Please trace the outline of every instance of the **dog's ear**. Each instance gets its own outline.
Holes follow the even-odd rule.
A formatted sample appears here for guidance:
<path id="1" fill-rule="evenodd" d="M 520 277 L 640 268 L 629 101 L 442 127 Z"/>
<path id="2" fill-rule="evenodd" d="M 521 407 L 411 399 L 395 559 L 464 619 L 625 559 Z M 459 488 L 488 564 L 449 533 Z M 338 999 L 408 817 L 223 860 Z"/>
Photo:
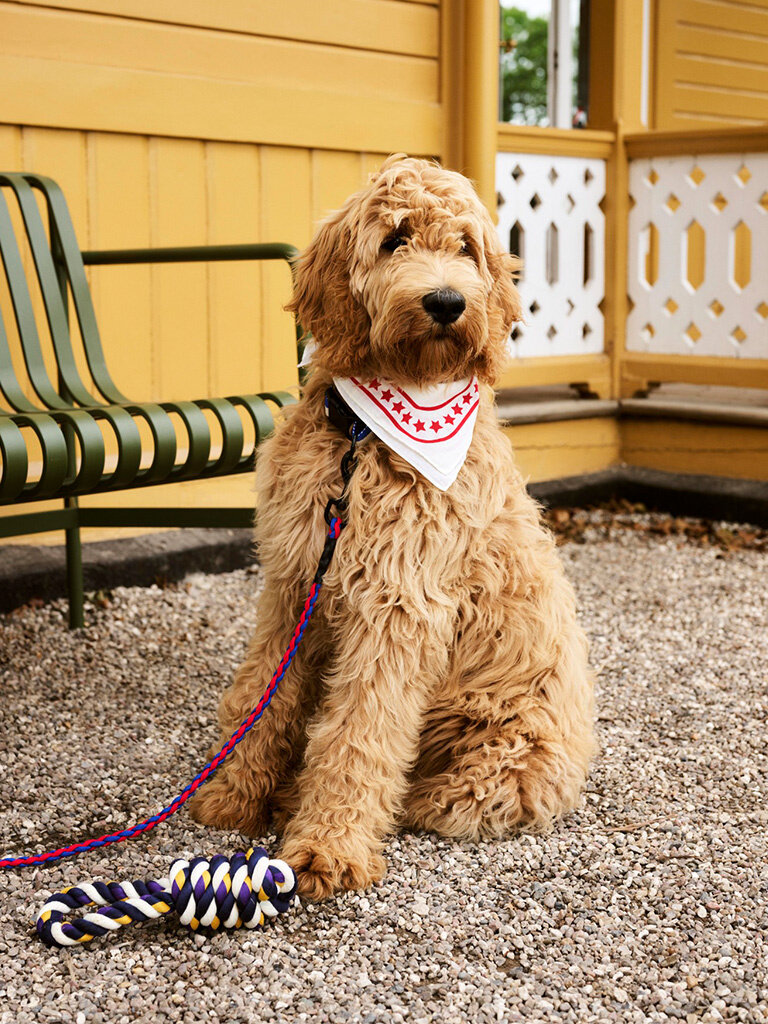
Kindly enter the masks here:
<path id="1" fill-rule="evenodd" d="M 484 210 L 483 225 L 483 237 L 485 258 L 492 285 L 488 303 L 488 341 L 477 371 L 491 385 L 498 379 L 509 360 L 507 341 L 513 324 L 523 318 L 521 301 L 515 283 L 522 265 L 522 260 L 503 249 L 489 214 Z"/>
<path id="2" fill-rule="evenodd" d="M 299 258 L 296 266 L 293 298 L 286 308 L 295 313 L 305 332 L 311 332 L 317 345 L 314 360 L 339 376 L 350 376 L 350 368 L 358 365 L 367 341 L 370 325 L 367 313 L 361 302 L 354 297 L 350 289 L 350 278 L 354 256 L 356 215 L 359 199 L 356 194 L 343 207 L 321 222 L 311 243 Z"/>

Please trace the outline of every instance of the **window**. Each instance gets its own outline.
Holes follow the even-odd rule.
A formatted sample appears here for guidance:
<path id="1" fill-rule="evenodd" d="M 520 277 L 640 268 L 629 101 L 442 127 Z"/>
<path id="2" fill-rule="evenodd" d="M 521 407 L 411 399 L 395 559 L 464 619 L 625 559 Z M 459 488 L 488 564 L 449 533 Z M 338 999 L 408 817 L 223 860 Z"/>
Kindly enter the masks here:
<path id="1" fill-rule="evenodd" d="M 532 126 L 585 127 L 587 123 L 588 93 L 589 0 L 520 0 L 516 3 L 500 0 L 500 42 L 499 119 L 509 123 Z"/>

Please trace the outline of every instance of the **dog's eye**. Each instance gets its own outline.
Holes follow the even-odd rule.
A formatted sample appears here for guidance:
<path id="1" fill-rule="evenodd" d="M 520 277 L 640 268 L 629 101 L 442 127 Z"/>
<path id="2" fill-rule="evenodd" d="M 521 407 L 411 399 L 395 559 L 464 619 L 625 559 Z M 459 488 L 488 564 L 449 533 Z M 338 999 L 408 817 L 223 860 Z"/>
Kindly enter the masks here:
<path id="1" fill-rule="evenodd" d="M 469 257 L 474 258 L 474 253 L 472 248 L 469 242 L 464 241 L 461 248 L 461 254 Z"/>
<path id="2" fill-rule="evenodd" d="M 401 246 L 407 244 L 407 238 L 404 236 L 391 236 L 382 243 L 381 248 L 386 251 L 393 252 Z"/>

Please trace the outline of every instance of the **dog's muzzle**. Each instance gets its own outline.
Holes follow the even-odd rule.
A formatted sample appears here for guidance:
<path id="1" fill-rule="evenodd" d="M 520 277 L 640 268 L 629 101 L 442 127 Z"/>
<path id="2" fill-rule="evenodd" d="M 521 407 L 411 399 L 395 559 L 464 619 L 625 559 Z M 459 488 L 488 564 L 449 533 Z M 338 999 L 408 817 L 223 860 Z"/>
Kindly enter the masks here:
<path id="1" fill-rule="evenodd" d="M 436 322 L 445 325 L 455 322 L 461 315 L 467 305 L 462 294 L 450 288 L 442 288 L 423 295 L 422 302 L 423 307 Z"/>

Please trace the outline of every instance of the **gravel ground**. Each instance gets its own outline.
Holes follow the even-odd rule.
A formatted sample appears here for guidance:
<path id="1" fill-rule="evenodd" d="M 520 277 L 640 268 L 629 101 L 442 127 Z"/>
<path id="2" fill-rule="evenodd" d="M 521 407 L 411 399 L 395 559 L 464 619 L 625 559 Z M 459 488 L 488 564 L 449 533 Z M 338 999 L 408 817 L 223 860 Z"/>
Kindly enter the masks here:
<path id="1" fill-rule="evenodd" d="M 405 833 L 388 842 L 389 874 L 375 889 L 296 910 L 265 931 L 194 935 L 167 922 L 134 926 L 70 952 L 46 950 L 32 934 L 38 906 L 51 892 L 86 879 L 161 877 L 173 856 L 238 850 L 241 836 L 205 831 L 182 813 L 143 839 L 43 869 L 26 869 L 0 877 L 0 1023 L 180 1021 L 477 1022 L 494 1021 L 768 1021 L 767 804 L 768 635 L 764 608 L 766 552 L 702 548 L 681 537 L 596 526 L 560 549 L 578 593 L 599 676 L 600 749 L 581 808 L 546 836 L 522 834 L 503 842 L 461 843 Z M 213 731 L 216 698 L 238 662 L 251 626 L 259 573 L 244 571 L 214 577 L 198 576 L 167 590 L 120 589 L 97 596 L 83 633 L 67 632 L 63 603 L 21 610 L 0 620 L 2 773 L 0 850 L 16 853 L 45 849 L 126 825 L 163 806 L 197 770 Z"/>

